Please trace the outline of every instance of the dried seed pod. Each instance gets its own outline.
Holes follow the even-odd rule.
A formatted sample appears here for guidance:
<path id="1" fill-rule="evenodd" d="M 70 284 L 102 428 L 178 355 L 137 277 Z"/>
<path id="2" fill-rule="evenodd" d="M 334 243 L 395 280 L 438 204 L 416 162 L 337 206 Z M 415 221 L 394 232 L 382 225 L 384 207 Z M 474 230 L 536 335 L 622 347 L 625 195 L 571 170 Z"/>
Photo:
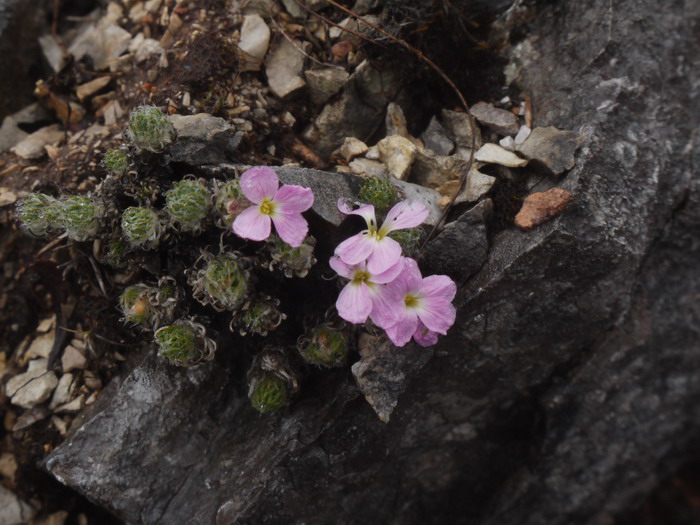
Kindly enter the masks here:
<path id="1" fill-rule="evenodd" d="M 150 324 L 155 313 L 150 303 L 148 296 L 151 287 L 142 284 L 138 284 L 126 288 L 119 298 L 119 302 L 125 321 L 135 324 Z"/>
<path id="2" fill-rule="evenodd" d="M 125 174 L 128 170 L 130 161 L 128 155 L 125 151 L 118 149 L 113 149 L 105 153 L 102 160 L 102 165 L 108 173 L 117 176 Z"/>
<path id="3" fill-rule="evenodd" d="M 269 347 L 257 355 L 248 373 L 249 388 L 248 395 L 253 407 L 261 413 L 273 413 L 288 405 L 292 398 L 298 391 L 299 387 L 297 371 L 293 368 L 283 350 L 279 348 Z"/>
<path id="4" fill-rule="evenodd" d="M 159 354 L 167 359 L 173 364 L 180 366 L 192 366 L 212 359 L 216 349 L 216 343 L 206 336 L 206 330 L 201 324 L 195 323 L 190 320 L 182 319 L 171 325 L 160 328 L 155 332 L 155 340 L 159 347 Z"/>
<path id="5" fill-rule="evenodd" d="M 162 277 L 157 286 L 148 286 L 144 284 L 138 284 L 126 288 L 120 297 L 120 308 L 123 312 L 125 321 L 140 325 L 145 328 L 156 328 L 162 324 L 172 322 L 178 301 L 178 291 L 173 278 L 169 277 Z"/>
<path id="6" fill-rule="evenodd" d="M 130 116 L 128 125 L 127 134 L 137 150 L 142 151 L 144 150 L 156 153 L 163 151 L 165 147 L 171 143 L 175 135 L 175 129 L 165 113 L 155 106 L 142 106 L 133 110 Z"/>
<path id="7" fill-rule="evenodd" d="M 312 329 L 307 337 L 301 338 L 297 345 L 298 350 L 305 361 L 311 364 L 324 367 L 339 367 L 345 364 L 349 350 L 349 341 L 344 331 L 335 328 L 329 323 L 324 323 Z"/>
<path id="8" fill-rule="evenodd" d="M 283 241 L 277 236 L 272 236 L 268 241 L 267 245 L 271 259 L 269 266 L 270 271 L 278 268 L 289 278 L 295 276 L 304 278 L 307 275 L 310 269 L 317 261 L 314 255 L 314 250 L 316 243 L 316 239 L 312 236 L 307 236 L 300 247 L 293 247 Z"/>
<path id="9" fill-rule="evenodd" d="M 18 216 L 23 225 L 29 233 L 38 236 L 44 236 L 52 229 L 56 227 L 59 210 L 58 201 L 51 196 L 39 193 L 31 193 L 17 206 Z"/>
<path id="10" fill-rule="evenodd" d="M 121 228 L 125 236 L 132 248 L 150 249 L 156 247 L 160 239 L 163 229 L 159 218 L 155 211 L 148 208 L 140 207 L 129 207 L 123 212 L 121 220 Z"/>
<path id="11" fill-rule="evenodd" d="M 201 230 L 202 224 L 208 213 L 211 206 L 211 198 L 208 189 L 201 182 L 191 179 L 185 179 L 175 183 L 171 189 L 166 193 L 166 209 L 172 221 L 179 225 L 179 229 L 183 231 L 194 232 Z"/>
<path id="12" fill-rule="evenodd" d="M 58 209 L 58 219 L 61 225 L 65 230 L 69 238 L 78 242 L 87 240 L 93 237 L 97 234 L 99 227 L 99 220 L 102 215 L 103 207 L 89 197 L 75 196 L 65 196 L 60 199 Z"/>
<path id="13" fill-rule="evenodd" d="M 238 178 L 227 182 L 215 181 L 214 198 L 214 207 L 217 213 L 217 225 L 227 229 L 231 228 L 234 220 L 240 213 L 253 204 L 243 195 Z"/>
<path id="14" fill-rule="evenodd" d="M 360 190 L 359 195 L 361 201 L 374 206 L 378 213 L 382 213 L 386 211 L 397 202 L 397 194 L 394 187 L 388 178 L 369 177 L 363 184 Z"/>
<path id="15" fill-rule="evenodd" d="M 230 310 L 234 311 L 240 308 L 246 301 L 251 288 L 250 281 L 251 277 L 249 272 L 240 264 L 235 254 L 223 253 L 217 256 L 204 252 L 196 264 L 205 263 L 201 269 L 188 272 L 188 283 L 193 287 L 193 297 L 203 305 L 210 305 L 218 311 Z"/>
<path id="16" fill-rule="evenodd" d="M 269 331 L 276 329 L 287 316 L 278 310 L 279 300 L 267 296 L 256 298 L 246 304 L 233 318 L 231 322 L 230 328 L 233 332 L 236 326 L 241 335 L 256 334 L 263 336 L 267 335 Z"/>

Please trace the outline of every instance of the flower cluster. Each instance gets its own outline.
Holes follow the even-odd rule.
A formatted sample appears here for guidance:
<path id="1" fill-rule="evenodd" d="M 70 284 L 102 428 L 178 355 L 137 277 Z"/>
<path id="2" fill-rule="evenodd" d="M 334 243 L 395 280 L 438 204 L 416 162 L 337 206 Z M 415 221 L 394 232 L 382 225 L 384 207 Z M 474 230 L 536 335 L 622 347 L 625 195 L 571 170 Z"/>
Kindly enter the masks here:
<path id="1" fill-rule="evenodd" d="M 346 201 L 341 199 L 337 205 L 342 213 L 362 216 L 366 221 L 367 229 L 344 241 L 335 249 L 335 254 L 328 262 L 338 275 L 350 280 L 341 292 L 336 303 L 336 307 L 340 316 L 351 323 L 360 324 L 366 322 L 368 318 L 385 331 L 395 345 L 403 346 L 412 339 L 425 347 L 436 343 L 438 334 L 445 334 L 454 322 L 456 313 L 451 303 L 456 293 L 456 285 L 448 276 L 440 275 L 423 278 L 415 260 L 402 256 L 400 243 L 388 236 L 392 231 L 417 227 L 424 221 L 428 214 L 427 208 L 419 202 L 402 201 L 389 210 L 381 227 L 377 229 L 377 222 L 373 205 L 365 205 L 351 211 Z"/>

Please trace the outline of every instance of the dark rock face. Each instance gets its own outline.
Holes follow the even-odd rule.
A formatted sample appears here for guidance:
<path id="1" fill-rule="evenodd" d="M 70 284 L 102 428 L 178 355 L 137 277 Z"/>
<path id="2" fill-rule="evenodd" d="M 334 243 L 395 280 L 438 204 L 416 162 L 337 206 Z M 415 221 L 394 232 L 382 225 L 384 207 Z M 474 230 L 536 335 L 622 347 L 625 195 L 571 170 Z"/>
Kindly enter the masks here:
<path id="1" fill-rule="evenodd" d="M 576 201 L 560 216 L 527 233 L 512 228 L 494 236 L 486 263 L 458 292 L 458 322 L 433 350 L 433 357 L 406 372 L 403 391 L 387 425 L 381 422 L 344 373 L 329 374 L 284 415 L 262 418 L 246 407 L 245 394 L 234 387 L 237 372 L 217 363 L 189 372 L 167 368 L 147 358 L 80 428 L 45 463 L 54 476 L 135 523 L 438 523 L 537 524 L 604 523 L 639 500 L 690 451 L 700 432 L 700 192 L 697 128 L 700 111 L 700 72 L 691 65 L 700 52 L 700 8 L 693 2 L 584 1 L 542 2 L 526 42 L 513 50 L 513 64 L 523 64 L 516 82 L 535 100 L 535 124 L 573 130 L 582 140 L 575 168 L 559 182 Z"/>

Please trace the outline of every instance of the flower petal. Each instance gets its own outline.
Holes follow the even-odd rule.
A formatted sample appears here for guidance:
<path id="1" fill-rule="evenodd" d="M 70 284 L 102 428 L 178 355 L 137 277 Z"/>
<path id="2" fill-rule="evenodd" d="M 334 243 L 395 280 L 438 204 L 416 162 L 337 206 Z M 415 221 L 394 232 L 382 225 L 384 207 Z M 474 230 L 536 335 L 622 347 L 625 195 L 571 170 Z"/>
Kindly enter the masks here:
<path id="1" fill-rule="evenodd" d="M 256 204 L 260 204 L 265 198 L 272 199 L 275 195 L 279 186 L 279 180 L 275 172 L 271 168 L 264 166 L 252 168 L 246 171 L 241 175 L 240 182 L 240 186 L 243 193 L 250 201 Z"/>
<path id="2" fill-rule="evenodd" d="M 380 284 L 384 284 L 392 282 L 403 270 L 404 264 L 400 257 L 395 264 L 388 269 L 383 272 L 376 274 L 372 274 L 371 279 L 372 282 Z"/>
<path id="3" fill-rule="evenodd" d="M 256 241 L 266 240 L 270 236 L 271 230 L 271 224 L 270 217 L 260 213 L 258 206 L 253 206 L 243 211 L 234 221 L 232 227 L 234 233 L 240 237 Z"/>
<path id="4" fill-rule="evenodd" d="M 368 237 L 366 234 L 361 232 L 354 236 L 347 239 L 337 246 L 334 252 L 347 264 L 353 265 L 365 261 L 373 251 L 376 243 L 373 239 Z"/>
<path id="5" fill-rule="evenodd" d="M 415 309 L 418 316 L 425 326 L 431 330 L 444 335 L 447 331 L 454 323 L 456 316 L 456 311 L 453 305 L 448 301 L 441 298 L 432 297 L 434 298 L 421 298 L 419 307 Z"/>
<path id="6" fill-rule="evenodd" d="M 398 294 L 402 301 L 407 293 L 416 293 L 422 282 L 421 274 L 416 261 L 410 258 L 402 257 L 403 268 L 394 280 L 387 285 L 392 293 Z"/>
<path id="7" fill-rule="evenodd" d="M 351 266 L 345 263 L 338 256 L 334 256 L 329 259 L 329 264 L 334 271 L 340 276 L 348 279 L 352 279 L 356 269 L 356 265 Z"/>
<path id="8" fill-rule="evenodd" d="M 420 321 L 417 329 L 412 338 L 420 345 L 424 347 L 432 346 L 436 344 L 438 339 L 438 334 L 430 330 Z"/>
<path id="9" fill-rule="evenodd" d="M 400 321 L 405 314 L 406 309 L 401 298 L 397 300 L 395 295 L 389 293 L 386 286 L 376 285 L 372 297 L 373 307 L 370 316 L 373 322 L 378 326 L 385 329 L 394 325 Z"/>
<path id="10" fill-rule="evenodd" d="M 367 267 L 371 274 L 379 274 L 388 270 L 400 260 L 401 256 L 401 247 L 399 243 L 393 239 L 387 237 L 374 242 L 374 248 L 368 259 Z"/>
<path id="11" fill-rule="evenodd" d="M 292 213 L 290 214 L 275 214 L 272 219 L 278 234 L 281 239 L 292 247 L 300 247 L 308 233 L 308 222 L 298 213 Z"/>
<path id="12" fill-rule="evenodd" d="M 278 205 L 277 209 L 279 213 L 300 213 L 309 209 L 314 204 L 314 196 L 311 189 L 296 185 L 283 185 L 276 193 L 273 200 Z"/>
<path id="13" fill-rule="evenodd" d="M 364 205 L 355 210 L 352 210 L 349 205 L 347 199 L 341 198 L 338 202 L 338 209 L 343 213 L 347 215 L 358 215 L 364 218 L 369 228 L 376 230 L 377 224 L 374 206 L 370 205 Z"/>
<path id="14" fill-rule="evenodd" d="M 416 331 L 419 322 L 417 317 L 414 312 L 407 311 L 406 316 L 400 321 L 391 327 L 387 328 L 386 332 L 389 338 L 395 345 L 400 347 L 408 343 Z"/>
<path id="15" fill-rule="evenodd" d="M 429 214 L 428 208 L 421 201 L 410 201 L 406 200 L 398 203 L 388 212 L 380 230 L 381 233 L 385 235 L 390 232 L 396 230 L 415 227 L 423 223 Z"/>
<path id="16" fill-rule="evenodd" d="M 450 302 L 453 300 L 456 294 L 456 285 L 452 279 L 444 275 L 432 275 L 423 279 L 419 287 L 419 294 L 423 297 L 427 298 L 438 297 Z"/>
<path id="17" fill-rule="evenodd" d="M 356 324 L 364 323 L 372 310 L 372 302 L 369 287 L 363 283 L 355 284 L 351 282 L 346 285 L 340 293 L 336 303 L 336 307 L 340 316 L 349 322 Z"/>

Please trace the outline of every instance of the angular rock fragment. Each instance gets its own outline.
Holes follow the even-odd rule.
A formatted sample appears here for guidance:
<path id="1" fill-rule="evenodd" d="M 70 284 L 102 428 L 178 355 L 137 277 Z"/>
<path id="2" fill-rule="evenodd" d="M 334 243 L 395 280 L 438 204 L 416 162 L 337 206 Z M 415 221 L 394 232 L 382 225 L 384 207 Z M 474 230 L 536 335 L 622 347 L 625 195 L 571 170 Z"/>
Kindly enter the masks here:
<path id="1" fill-rule="evenodd" d="M 524 230 L 529 230 L 545 222 L 558 215 L 571 203 L 573 196 L 570 192 L 561 188 L 553 188 L 544 192 L 540 192 L 532 194 L 526 197 L 522 207 L 515 218 L 515 225 Z"/>
<path id="2" fill-rule="evenodd" d="M 67 50 L 78 60 L 88 54 L 92 59 L 96 70 L 100 70 L 106 68 L 110 62 L 118 57 L 127 49 L 132 37 L 129 32 L 105 18 L 97 24 L 79 35 Z"/>
<path id="3" fill-rule="evenodd" d="M 32 342 L 26 353 L 26 357 L 30 359 L 38 357 L 49 358 L 55 339 L 55 333 L 53 331 L 37 336 Z"/>
<path id="4" fill-rule="evenodd" d="M 407 176 L 416 155 L 416 146 L 408 139 L 400 135 L 393 135 L 383 138 L 377 145 L 381 161 L 386 167 L 389 174 L 399 180 L 404 180 Z"/>
<path id="5" fill-rule="evenodd" d="M 447 224 L 443 230 L 426 246 L 424 261 L 432 274 L 445 274 L 455 279 L 465 279 L 477 272 L 487 259 L 488 252 L 487 223 L 493 213 L 493 204 L 491 199 L 486 199 L 463 214 L 455 221 Z"/>
<path id="6" fill-rule="evenodd" d="M 31 160 L 40 158 L 46 154 L 45 146 L 55 144 L 64 138 L 65 133 L 57 123 L 40 129 L 25 138 L 10 150 L 22 158 Z"/>
<path id="7" fill-rule="evenodd" d="M 482 146 L 476 153 L 474 157 L 476 160 L 485 163 L 490 163 L 497 164 L 509 167 L 522 167 L 528 164 L 527 160 L 520 157 L 514 153 L 507 150 L 495 144 L 487 143 Z"/>
<path id="8" fill-rule="evenodd" d="M 483 102 L 479 102 L 470 108 L 470 113 L 482 124 L 500 135 L 515 135 L 520 127 L 517 118 L 512 112 L 495 107 L 491 104 Z"/>
<path id="9" fill-rule="evenodd" d="M 368 147 L 365 143 L 358 139 L 354 137 L 347 137 L 344 142 L 340 149 L 340 153 L 348 162 L 359 156 L 364 154 L 368 151 Z"/>
<path id="10" fill-rule="evenodd" d="M 531 132 L 531 128 L 526 125 L 522 125 L 513 139 L 513 143 L 516 147 L 520 145 L 527 139 Z"/>
<path id="11" fill-rule="evenodd" d="M 264 58 L 268 50 L 270 39 L 270 29 L 259 14 L 252 14 L 244 16 L 240 38 L 238 45 L 241 60 L 240 67 L 240 71 L 256 71 L 261 68 Z"/>
<path id="12" fill-rule="evenodd" d="M 516 149 L 531 161 L 531 166 L 538 168 L 549 174 L 558 175 L 573 168 L 575 161 L 574 155 L 581 142 L 580 138 L 572 131 L 559 130 L 553 127 L 546 127 L 542 128 L 535 128 L 521 144 L 516 144 Z"/>
<path id="13" fill-rule="evenodd" d="M 309 87 L 310 95 L 312 102 L 319 105 L 325 104 L 329 99 L 340 91 L 347 82 L 350 76 L 346 70 L 337 68 L 328 68 L 324 69 L 308 70 L 303 72 Z"/>
<path id="14" fill-rule="evenodd" d="M 410 181 L 425 186 L 432 188 L 437 188 L 449 181 L 459 179 L 461 175 L 466 169 L 467 161 L 455 155 L 449 156 L 439 156 L 426 149 L 418 149 L 411 170 Z"/>
<path id="15" fill-rule="evenodd" d="M 10 525 L 17 525 L 25 523 L 33 518 L 36 513 L 35 509 L 12 492 L 4 487 L 0 485 L 0 523 Z"/>
<path id="16" fill-rule="evenodd" d="M 49 409 L 54 409 L 58 406 L 67 403 L 71 398 L 76 386 L 74 375 L 67 373 L 62 375 L 58 382 L 52 398 L 49 404 Z"/>
<path id="17" fill-rule="evenodd" d="M 472 139 L 472 127 L 470 123 L 470 119 L 467 113 L 443 109 L 441 113 L 442 122 L 452 140 L 459 146 L 467 149 L 471 149 Z M 474 131 L 476 132 L 475 141 L 477 150 L 481 145 L 481 134 L 479 128 L 475 124 Z"/>
<path id="18" fill-rule="evenodd" d="M 283 98 L 306 85 L 305 81 L 301 77 L 305 56 L 300 50 L 307 46 L 303 43 L 297 40 L 291 41 L 283 39 L 267 60 L 266 71 L 268 82 L 271 92 L 279 98 Z"/>
<path id="19" fill-rule="evenodd" d="M 387 170 L 385 165 L 378 161 L 362 158 L 356 158 L 348 164 L 352 172 L 363 177 L 385 177 L 387 173 Z"/>
<path id="20" fill-rule="evenodd" d="M 78 99 L 82 101 L 101 90 L 109 84 L 112 78 L 108 76 L 104 76 L 102 77 L 98 77 L 90 81 L 80 85 L 76 89 L 76 94 Z"/>
<path id="21" fill-rule="evenodd" d="M 440 156 L 446 156 L 451 154 L 455 146 L 455 145 L 448 135 L 449 134 L 434 115 L 428 126 L 420 137 L 423 141 L 425 147 Z"/>
<path id="22" fill-rule="evenodd" d="M 176 131 L 176 140 L 172 143 L 168 152 L 173 161 L 185 163 L 191 165 L 213 164 L 227 161 L 232 158 L 242 138 L 242 132 L 237 132 L 229 122 L 221 118 L 205 113 L 200 113 L 193 115 L 171 115 L 169 118 Z"/>
<path id="23" fill-rule="evenodd" d="M 62 370 L 65 372 L 69 372 L 73 370 L 85 368 L 87 361 L 86 357 L 77 349 L 73 345 L 69 345 L 64 348 L 62 359 Z"/>
<path id="24" fill-rule="evenodd" d="M 385 120 L 386 130 L 386 136 L 398 135 L 404 137 L 408 137 L 409 135 L 407 127 L 407 121 L 403 111 L 400 105 L 394 102 L 390 102 L 387 107 Z"/>
<path id="25" fill-rule="evenodd" d="M 26 372 L 13 377 L 6 384 L 6 394 L 11 397 L 11 403 L 24 408 L 30 408 L 48 399 L 51 394 L 58 384 L 58 380 L 53 371 L 47 371 L 48 359 L 35 359 L 30 361 Z"/>

